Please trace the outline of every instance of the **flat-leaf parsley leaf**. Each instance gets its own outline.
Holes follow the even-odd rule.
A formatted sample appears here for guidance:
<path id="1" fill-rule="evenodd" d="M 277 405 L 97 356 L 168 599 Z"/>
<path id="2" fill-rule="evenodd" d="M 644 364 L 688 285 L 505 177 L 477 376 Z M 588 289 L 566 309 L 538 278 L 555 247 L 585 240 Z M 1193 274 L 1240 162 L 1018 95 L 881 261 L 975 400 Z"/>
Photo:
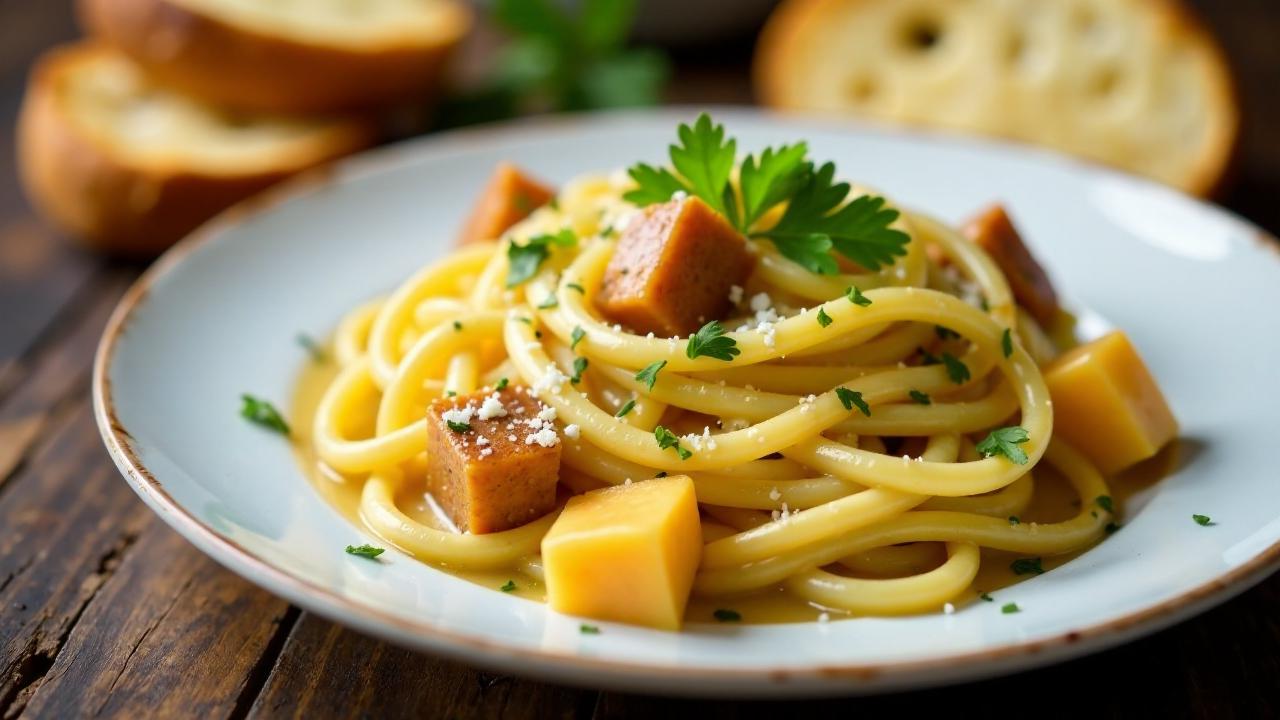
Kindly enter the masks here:
<path id="1" fill-rule="evenodd" d="M 655 426 L 654 436 L 660 450 L 664 450 L 670 448 L 674 448 L 681 460 L 686 460 L 693 455 L 690 451 L 682 447 L 679 443 L 679 438 L 673 433 L 662 425 Z"/>
<path id="2" fill-rule="evenodd" d="M 686 349 L 686 354 L 691 360 L 700 356 L 706 356 L 725 361 L 732 361 L 734 357 L 741 354 L 734 339 L 725 335 L 725 331 L 718 321 L 713 321 L 707 323 L 690 337 Z"/>
<path id="3" fill-rule="evenodd" d="M 572 230 L 567 227 L 554 234 L 541 234 L 528 239 L 522 246 L 512 242 L 508 244 L 507 253 L 509 265 L 506 287 L 513 288 L 522 284 L 534 276 L 550 254 L 550 246 L 570 247 L 576 245 L 577 239 Z"/>
<path id="4" fill-rule="evenodd" d="M 271 403 L 248 394 L 241 394 L 242 401 L 241 416 L 256 424 L 286 436 L 290 434 L 290 428 L 280 413 Z"/>
<path id="5" fill-rule="evenodd" d="M 855 407 L 863 414 L 868 417 L 872 414 L 869 405 L 864 401 L 861 393 L 842 387 L 838 387 L 834 390 L 837 396 L 846 410 L 851 410 Z"/>
<path id="6" fill-rule="evenodd" d="M 992 457 L 998 454 L 1003 455 L 1015 464 L 1022 465 L 1028 463 L 1028 456 L 1019 445 L 1029 440 L 1028 432 L 1020 426 L 1013 426 L 994 430 L 982 441 L 975 448 L 986 457 Z"/>
<path id="7" fill-rule="evenodd" d="M 365 544 L 359 546 L 347 545 L 344 551 L 348 554 L 369 559 L 375 559 L 385 551 L 385 549 Z"/>
<path id="8" fill-rule="evenodd" d="M 635 375 L 634 379 L 645 384 L 648 390 L 652 391 L 659 372 L 666 366 L 667 360 L 660 360 L 649 364 Z"/>

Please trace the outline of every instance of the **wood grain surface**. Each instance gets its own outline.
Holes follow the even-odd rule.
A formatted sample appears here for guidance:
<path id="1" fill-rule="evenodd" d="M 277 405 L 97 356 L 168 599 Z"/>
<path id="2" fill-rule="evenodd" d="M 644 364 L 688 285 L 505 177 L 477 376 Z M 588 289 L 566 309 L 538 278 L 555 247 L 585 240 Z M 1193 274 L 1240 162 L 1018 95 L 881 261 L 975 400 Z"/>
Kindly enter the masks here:
<path id="1" fill-rule="evenodd" d="M 693 712 L 706 719 L 810 714 L 814 717 L 901 716 L 945 706 L 953 717 L 992 717 L 1022 710 L 1050 717 L 1157 717 L 1254 718 L 1280 716 L 1280 576 L 1193 620 L 1113 651 L 1050 668 L 958 687 L 869 698 L 780 704 L 664 699 L 554 686 L 486 673 L 373 640 L 301 611 L 217 566 L 165 526 L 129 491 L 103 450 L 92 419 L 88 390 L 93 348 L 112 305 L 142 268 L 102 260 L 72 248 L 31 214 L 20 194 L 13 165 L 12 129 L 28 63 L 41 49 L 76 35 L 66 0 L 0 0 L 0 192 L 0 720 L 22 717 L 184 717 L 651 718 Z M 1239 73 L 1247 120 L 1238 176 L 1223 203 L 1275 233 L 1280 224 L 1280 7 L 1276 0 L 1200 0 L 1196 4 L 1219 33 Z M 749 102 L 746 64 L 751 48 L 745 43 L 680 56 L 671 100 L 681 102 Z"/>

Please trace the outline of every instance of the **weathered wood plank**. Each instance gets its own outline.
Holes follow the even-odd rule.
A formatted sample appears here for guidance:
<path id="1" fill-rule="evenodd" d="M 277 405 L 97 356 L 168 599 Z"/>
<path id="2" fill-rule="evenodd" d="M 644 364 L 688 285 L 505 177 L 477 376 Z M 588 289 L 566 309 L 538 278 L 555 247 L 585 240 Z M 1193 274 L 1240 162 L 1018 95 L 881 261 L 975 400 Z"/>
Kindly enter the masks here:
<path id="1" fill-rule="evenodd" d="M 102 451 L 87 402 L 79 404 L 47 424 L 46 438 L 0 499 L 0 593 L 0 717 L 9 718 L 21 709 L 54 661 L 89 602 L 116 568 L 120 559 L 152 518 L 122 482 Z"/>
<path id="2" fill-rule="evenodd" d="M 143 509 L 148 521 L 119 563 L 118 568 L 94 596 L 26 708 L 27 716 L 57 718 L 83 716 L 133 718 L 141 716 L 215 718 L 240 716 L 258 692 L 270 663 L 298 613 L 286 603 L 221 568 Z"/>
<path id="3" fill-rule="evenodd" d="M 251 714 L 253 718 L 302 718 L 336 716 L 386 718 L 527 718 L 566 720 L 590 717 L 597 693 L 485 674 L 457 664 L 414 653 L 353 632 L 306 613 L 292 631 L 281 656 Z"/>
<path id="4" fill-rule="evenodd" d="M 133 270 L 117 268 L 99 274 L 77 303 L 78 315 L 61 324 L 22 366 L 26 371 L 10 395 L 0 400 L 0 490 L 40 436 L 50 417 L 72 394 L 75 401 L 83 400 L 96 347 L 104 325 L 114 305 L 133 280 Z"/>

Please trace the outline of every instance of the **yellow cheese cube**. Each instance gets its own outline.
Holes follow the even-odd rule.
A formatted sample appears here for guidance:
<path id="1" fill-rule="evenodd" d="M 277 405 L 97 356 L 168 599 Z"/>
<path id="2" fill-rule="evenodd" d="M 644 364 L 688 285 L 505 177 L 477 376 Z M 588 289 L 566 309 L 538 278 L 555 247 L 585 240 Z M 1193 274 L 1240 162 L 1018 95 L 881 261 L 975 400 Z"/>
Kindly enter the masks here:
<path id="1" fill-rule="evenodd" d="M 1153 377 L 1124 333 L 1116 331 L 1068 351 L 1046 367 L 1044 376 L 1054 404 L 1054 431 L 1091 459 L 1104 474 L 1110 474 L 1150 457 L 1178 433 L 1177 422 Z"/>
<path id="2" fill-rule="evenodd" d="M 556 612 L 678 631 L 702 551 L 701 529 L 693 481 L 687 476 L 672 476 L 596 490 L 572 498 L 541 543 L 548 603 Z"/>

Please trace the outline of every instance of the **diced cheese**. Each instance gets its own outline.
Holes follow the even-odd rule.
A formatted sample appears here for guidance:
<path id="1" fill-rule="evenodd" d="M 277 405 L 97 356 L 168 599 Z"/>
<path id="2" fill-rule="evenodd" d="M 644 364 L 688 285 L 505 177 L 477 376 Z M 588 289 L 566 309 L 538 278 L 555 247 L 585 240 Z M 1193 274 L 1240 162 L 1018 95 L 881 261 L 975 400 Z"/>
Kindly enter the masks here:
<path id="1" fill-rule="evenodd" d="M 1152 375 L 1125 334 L 1115 331 L 1099 339 L 1067 351 L 1045 369 L 1045 377 L 1053 402 L 1055 432 L 1093 461 L 1103 473 L 1110 474 L 1152 456 L 1178 433 L 1177 422 Z"/>
<path id="2" fill-rule="evenodd" d="M 669 476 L 592 491 L 572 498 L 541 543 L 548 603 L 555 611 L 601 620 L 622 622 L 667 630 L 679 630 L 702 549 L 701 530 L 694 486 L 689 476 Z"/>

